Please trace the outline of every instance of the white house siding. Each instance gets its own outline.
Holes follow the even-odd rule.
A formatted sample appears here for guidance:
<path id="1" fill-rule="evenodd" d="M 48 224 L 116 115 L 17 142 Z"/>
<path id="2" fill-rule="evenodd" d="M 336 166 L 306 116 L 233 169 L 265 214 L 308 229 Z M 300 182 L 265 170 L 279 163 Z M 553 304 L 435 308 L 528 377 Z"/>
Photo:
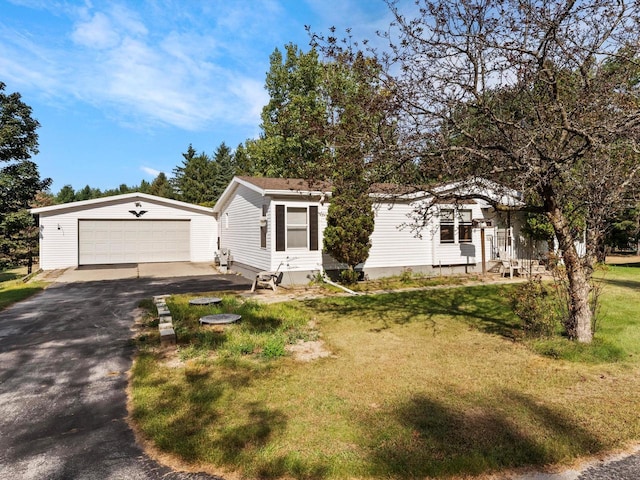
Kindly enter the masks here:
<path id="1" fill-rule="evenodd" d="M 480 229 L 476 228 L 472 229 L 472 242 L 466 242 L 460 243 L 458 237 L 458 228 L 457 223 L 454 234 L 455 243 L 441 243 L 439 226 L 440 220 L 439 215 L 434 215 L 432 220 L 435 225 L 432 246 L 433 244 L 433 263 L 433 267 L 464 265 L 472 265 L 481 263 L 481 234 Z M 484 217 L 480 203 L 459 206 L 451 205 L 440 205 L 440 209 L 459 209 L 472 211 L 472 219 L 480 219 Z M 485 249 L 488 245 L 485 237 Z"/>
<path id="2" fill-rule="evenodd" d="M 220 248 L 229 250 L 232 261 L 232 269 L 235 265 L 248 267 L 256 271 L 271 270 L 271 261 L 270 254 L 272 242 L 272 226 L 276 221 L 270 207 L 267 215 L 268 219 L 267 244 L 266 248 L 260 248 L 260 218 L 262 214 L 262 205 L 269 205 L 269 199 L 239 183 L 235 192 L 228 204 L 223 207 L 218 218 L 219 224 Z"/>
<path id="3" fill-rule="evenodd" d="M 78 259 L 78 218 L 72 214 L 64 215 L 50 215 L 40 214 L 40 251 L 39 255 L 40 261 L 40 268 L 44 270 L 51 270 L 73 266 L 77 265 Z"/>
<path id="4" fill-rule="evenodd" d="M 410 268 L 415 271 L 422 271 L 429 270 L 432 263 L 432 228 L 424 228 L 419 236 L 408 226 L 411 222 L 410 216 L 414 206 L 407 202 L 392 202 L 390 203 L 379 203 L 374 206 L 375 216 L 375 226 L 371 238 L 371 247 L 368 258 L 364 265 L 364 270 L 369 278 L 401 272 L 404 268 Z"/>
<path id="5" fill-rule="evenodd" d="M 283 271 L 283 284 L 308 282 L 310 277 L 322 270 L 322 232 L 326 225 L 326 216 L 327 206 L 306 197 L 273 197 L 265 195 L 238 182 L 230 196 L 230 200 L 219 209 L 218 223 L 220 248 L 229 250 L 231 261 L 230 268 L 250 278 L 258 271 Z M 283 251 L 276 251 L 276 233 L 275 229 L 276 219 L 275 208 L 278 204 L 286 207 L 303 207 L 318 206 L 319 249 L 313 252 L 307 248 L 288 248 Z M 263 204 L 266 208 L 267 227 L 266 248 L 260 246 L 260 221 Z"/>
<path id="6" fill-rule="evenodd" d="M 214 248 L 216 227 L 216 220 L 213 216 L 188 209 L 157 202 L 147 198 L 129 198 L 93 204 L 67 208 L 40 213 L 40 267 L 44 270 L 64 268 L 78 265 L 78 228 L 79 220 L 100 219 L 119 220 L 117 219 L 135 220 L 135 216 L 129 210 L 147 210 L 139 219 L 150 220 L 191 220 L 191 261 L 196 262 L 213 261 L 215 254 Z M 136 207 L 136 202 L 140 203 L 142 207 Z"/>
<path id="7" fill-rule="evenodd" d="M 198 215 L 191 217 L 191 228 L 190 249 L 192 262 L 209 262 L 214 260 L 217 248 L 216 243 L 217 221 L 213 216 Z"/>

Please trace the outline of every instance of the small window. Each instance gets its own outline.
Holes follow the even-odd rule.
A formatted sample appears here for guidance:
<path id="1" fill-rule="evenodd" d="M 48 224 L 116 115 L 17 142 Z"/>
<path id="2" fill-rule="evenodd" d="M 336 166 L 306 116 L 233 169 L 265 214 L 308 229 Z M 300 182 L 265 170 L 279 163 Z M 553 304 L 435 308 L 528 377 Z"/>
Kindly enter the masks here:
<path id="1" fill-rule="evenodd" d="M 455 225 L 454 218 L 454 211 L 449 209 L 445 209 L 440 211 L 440 239 L 441 243 L 454 243 L 455 239 L 454 232 Z"/>
<path id="2" fill-rule="evenodd" d="M 262 248 L 266 248 L 267 238 L 267 227 L 266 222 L 262 222 L 260 226 L 260 247 Z M 267 206 L 263 204 L 261 213 L 263 218 L 266 218 L 267 212 Z"/>
<path id="3" fill-rule="evenodd" d="M 307 248 L 307 209 L 298 207 L 287 207 L 287 248 Z"/>
<path id="4" fill-rule="evenodd" d="M 460 243 L 468 243 L 472 242 L 472 231 L 473 227 L 472 218 L 472 210 L 460 210 L 458 213 L 459 217 L 458 218 L 459 222 L 458 227 L 458 239 Z"/>

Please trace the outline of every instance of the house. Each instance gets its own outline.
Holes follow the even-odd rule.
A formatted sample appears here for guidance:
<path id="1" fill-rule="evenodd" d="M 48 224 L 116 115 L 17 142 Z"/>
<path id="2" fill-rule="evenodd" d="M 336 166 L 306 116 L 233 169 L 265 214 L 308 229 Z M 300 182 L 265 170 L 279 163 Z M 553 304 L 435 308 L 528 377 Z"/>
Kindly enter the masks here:
<path id="1" fill-rule="evenodd" d="M 495 184 L 485 181 L 471 186 L 467 184 L 451 184 L 440 187 L 434 196 L 433 192 L 402 190 L 390 185 L 373 185 L 370 192 L 374 204 L 375 222 L 369 257 L 361 268 L 369 279 L 398 274 L 407 269 L 417 272 L 439 274 L 482 271 L 482 237 L 484 241 L 485 263 L 501 255 L 516 256 L 518 248 L 524 246 L 520 232 L 521 219 L 518 215 L 498 213 L 486 199 L 513 206 L 520 201 L 516 192 L 499 190 Z M 322 253 L 322 240 L 331 194 L 330 186 L 324 183 L 310 184 L 304 180 L 249 177 L 235 177 L 223 193 L 213 209 L 218 219 L 218 241 L 220 249 L 229 255 L 231 269 L 252 279 L 260 271 L 283 272 L 282 281 L 286 284 L 307 283 L 319 274 L 339 267 L 333 259 Z M 465 199 L 454 200 L 454 195 Z"/>
<path id="2" fill-rule="evenodd" d="M 304 284 L 326 271 L 331 272 L 344 267 L 322 251 L 323 236 L 331 194 L 331 185 L 320 182 L 314 184 L 298 179 L 234 177 L 213 209 L 141 193 L 134 193 L 31 209 L 39 217 L 40 239 L 40 267 L 45 270 L 87 265 L 182 261 L 213 262 L 218 257 L 234 271 L 252 279 L 261 271 L 278 271 L 284 284 Z M 499 213 L 490 204 L 517 205 L 519 201 L 517 192 L 505 191 L 487 181 L 471 185 L 466 183 L 444 185 L 431 192 L 407 189 L 392 185 L 372 185 L 370 192 L 374 205 L 375 222 L 369 257 L 360 268 L 369 279 L 399 274 L 408 269 L 416 273 L 445 274 L 482 271 L 483 262 L 488 269 L 497 258 L 534 258 L 542 248 L 530 244 L 521 233 L 521 216 L 515 213 Z"/>
<path id="3" fill-rule="evenodd" d="M 212 209 L 178 201 L 140 193 L 132 193 L 31 209 L 32 214 L 39 216 L 40 240 L 40 266 L 44 271 L 83 265 L 181 261 L 204 262 L 215 260 L 217 223 Z"/>

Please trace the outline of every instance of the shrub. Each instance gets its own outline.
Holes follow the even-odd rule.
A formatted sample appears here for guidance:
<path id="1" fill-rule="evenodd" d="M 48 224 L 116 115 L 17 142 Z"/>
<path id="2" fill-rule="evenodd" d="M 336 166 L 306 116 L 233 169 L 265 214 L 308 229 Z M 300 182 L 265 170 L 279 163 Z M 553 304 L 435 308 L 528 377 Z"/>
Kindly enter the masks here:
<path id="1" fill-rule="evenodd" d="M 511 299 L 513 311 L 523 322 L 523 329 L 528 336 L 535 337 L 548 337 L 554 334 L 564 318 L 564 313 L 558 298 L 557 289 L 557 284 L 545 285 L 539 276 L 532 278 L 527 282 L 516 287 Z"/>
<path id="2" fill-rule="evenodd" d="M 406 284 L 406 283 L 410 283 L 413 279 L 413 272 L 411 268 L 406 268 L 402 270 L 402 271 L 399 278 L 401 283 Z"/>
<path id="3" fill-rule="evenodd" d="M 346 285 L 350 285 L 354 284 L 358 281 L 360 274 L 360 272 L 350 269 L 345 269 L 340 272 L 340 274 L 341 282 Z"/>

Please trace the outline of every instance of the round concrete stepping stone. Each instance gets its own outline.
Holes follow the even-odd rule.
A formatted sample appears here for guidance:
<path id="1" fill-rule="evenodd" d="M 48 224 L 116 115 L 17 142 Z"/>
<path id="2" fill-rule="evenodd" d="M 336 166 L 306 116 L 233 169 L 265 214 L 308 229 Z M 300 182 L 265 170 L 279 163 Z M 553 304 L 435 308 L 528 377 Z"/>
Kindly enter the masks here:
<path id="1" fill-rule="evenodd" d="M 225 313 L 223 314 L 218 314 L 208 315 L 201 317 L 199 321 L 201 325 L 206 324 L 217 325 L 224 324 L 228 324 L 236 322 L 241 319 L 241 315 Z"/>
<path id="2" fill-rule="evenodd" d="M 220 303 L 223 299 L 216 297 L 199 297 L 193 299 L 189 301 L 189 305 L 196 306 L 202 306 L 207 305 L 216 304 Z"/>

